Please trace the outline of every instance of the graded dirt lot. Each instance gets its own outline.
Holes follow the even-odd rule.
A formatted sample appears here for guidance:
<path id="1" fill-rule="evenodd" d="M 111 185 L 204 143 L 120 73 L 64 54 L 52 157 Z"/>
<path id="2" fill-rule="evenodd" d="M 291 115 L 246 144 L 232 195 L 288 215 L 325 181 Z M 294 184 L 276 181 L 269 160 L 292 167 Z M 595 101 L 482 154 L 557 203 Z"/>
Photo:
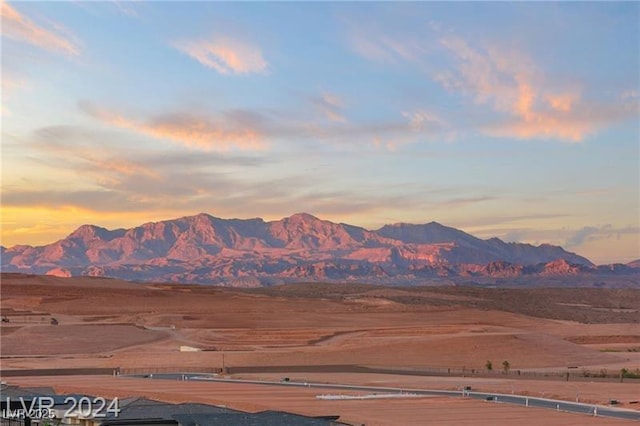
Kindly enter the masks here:
<path id="1" fill-rule="evenodd" d="M 343 381 L 342 375 L 364 367 L 413 374 L 436 370 L 446 376 L 464 373 L 488 390 L 535 395 L 544 393 L 573 401 L 579 391 L 586 402 L 604 403 L 613 398 L 621 399 L 626 408 L 640 408 L 629 404 L 638 385 L 631 380 L 621 384 L 611 377 L 605 384 L 592 376 L 604 373 L 615 376 L 623 367 L 633 373 L 640 365 L 640 289 L 497 289 L 454 287 L 389 288 L 354 284 L 301 284 L 250 290 L 225 289 L 217 287 L 131 283 L 101 278 L 62 278 L 3 274 L 0 294 L 3 320 L 0 336 L 1 370 L 103 367 L 153 372 L 225 368 L 233 374 L 269 374 L 269 370 L 307 377 L 320 381 Z M 322 407 L 346 407 L 341 412 L 372 413 L 365 400 L 355 404 L 336 401 Z M 285 409 L 258 393 L 242 390 L 244 396 L 261 407 Z M 403 387 L 431 377 L 389 374 L 383 376 Z M 454 390 L 459 384 L 454 377 L 441 377 L 432 385 Z M 390 405 L 414 413 L 415 400 L 381 404 L 380 410 Z M 384 415 L 374 417 L 366 424 L 387 424 Z M 470 405 L 492 410 L 508 410 L 472 401 Z M 347 382 L 373 380 L 366 374 L 351 377 Z M 581 376 L 564 383 L 562 376 L 567 371 Z M 520 408 L 514 407 L 510 425 L 518 421 Z M 503 361 L 509 361 L 509 375 L 502 373 Z M 493 371 L 486 371 L 487 360 L 492 361 Z M 309 409 L 305 404 L 300 410 L 307 413 Z M 559 419 L 568 414 L 557 413 Z"/>

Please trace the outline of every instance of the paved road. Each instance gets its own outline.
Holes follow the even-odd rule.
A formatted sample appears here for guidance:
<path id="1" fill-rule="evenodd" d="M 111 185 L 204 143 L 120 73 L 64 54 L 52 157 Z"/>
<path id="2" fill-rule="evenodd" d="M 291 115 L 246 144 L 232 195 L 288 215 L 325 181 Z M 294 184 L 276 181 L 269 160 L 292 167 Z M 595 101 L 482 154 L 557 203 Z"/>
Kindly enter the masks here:
<path id="1" fill-rule="evenodd" d="M 189 374 L 161 374 L 145 375 L 144 377 L 155 379 L 182 380 L 190 380 L 245 384 L 273 385 L 280 386 L 364 391 L 368 392 L 397 393 L 403 392 L 421 395 L 438 396 L 468 397 L 494 403 L 507 403 L 525 406 L 551 409 L 561 411 L 596 416 L 609 417 L 640 421 L 640 411 L 589 404 L 571 402 L 542 398 L 507 394 L 467 391 L 432 390 L 405 388 L 360 386 L 356 385 L 313 383 L 305 382 L 250 380 L 223 378 L 209 374 Z"/>

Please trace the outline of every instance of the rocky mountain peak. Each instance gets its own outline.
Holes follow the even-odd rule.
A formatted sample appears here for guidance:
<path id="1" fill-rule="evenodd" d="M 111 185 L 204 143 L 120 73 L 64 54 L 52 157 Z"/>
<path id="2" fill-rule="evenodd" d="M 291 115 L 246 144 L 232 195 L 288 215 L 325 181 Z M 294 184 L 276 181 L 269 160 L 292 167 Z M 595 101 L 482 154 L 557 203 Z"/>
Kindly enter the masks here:
<path id="1" fill-rule="evenodd" d="M 94 240 L 98 240 L 109 241 L 113 239 L 121 236 L 125 233 L 125 229 L 109 230 L 105 228 L 93 225 L 82 225 L 70 234 L 67 238 L 70 239 L 75 239 L 83 241 L 85 244 L 90 241 Z"/>
<path id="2" fill-rule="evenodd" d="M 322 222 L 322 220 L 308 213 L 302 212 L 301 213 L 297 213 L 290 216 L 290 217 L 283 219 L 289 221 L 293 223 L 313 223 Z"/>
<path id="3" fill-rule="evenodd" d="M 61 274 L 62 269 L 72 275 L 102 275 L 126 279 L 202 283 L 238 282 L 249 278 L 270 284 L 280 280 L 345 279 L 417 282 L 427 276 L 454 276 L 460 274 L 502 277 L 518 277 L 524 274 L 571 275 L 595 269 L 587 259 L 552 245 L 535 246 L 517 243 L 506 243 L 496 238 L 482 240 L 460 230 L 434 222 L 419 224 L 399 223 L 371 231 L 356 226 L 323 220 L 307 213 L 298 213 L 280 220 L 266 222 L 261 219 L 221 219 L 205 213 L 175 219 L 148 223 L 129 229 L 110 230 L 94 225 L 81 226 L 66 238 L 41 247 L 16 246 L 2 250 L 2 270 L 8 272 Z M 628 267 L 607 270 L 608 274 L 627 272 L 635 269 Z"/>

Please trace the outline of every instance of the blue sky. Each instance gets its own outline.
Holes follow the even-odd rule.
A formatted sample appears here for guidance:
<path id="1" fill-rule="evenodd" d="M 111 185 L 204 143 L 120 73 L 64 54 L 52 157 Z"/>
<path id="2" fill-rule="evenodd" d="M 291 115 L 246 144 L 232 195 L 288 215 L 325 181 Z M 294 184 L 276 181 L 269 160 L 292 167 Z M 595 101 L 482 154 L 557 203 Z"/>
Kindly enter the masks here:
<path id="1" fill-rule="evenodd" d="M 434 220 L 486 238 L 497 236 L 509 241 L 560 244 L 601 264 L 640 258 L 638 112 L 639 74 L 639 3 L 629 2 L 580 3 L 495 2 L 382 3 L 50 2 L 2 2 L 2 244 L 44 244 L 63 237 L 81 224 L 92 223 L 111 228 L 205 212 L 221 217 L 277 219 L 303 210 L 323 218 L 374 228 L 393 222 L 425 223 Z"/>

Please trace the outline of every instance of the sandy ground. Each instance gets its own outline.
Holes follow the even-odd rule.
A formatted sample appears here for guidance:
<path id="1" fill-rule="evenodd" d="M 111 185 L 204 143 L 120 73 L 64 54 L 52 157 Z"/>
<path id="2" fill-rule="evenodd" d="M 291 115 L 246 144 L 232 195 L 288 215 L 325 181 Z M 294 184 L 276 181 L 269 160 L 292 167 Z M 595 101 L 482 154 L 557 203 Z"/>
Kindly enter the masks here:
<path id="1" fill-rule="evenodd" d="M 167 338 L 167 333 L 145 329 L 131 325 L 107 325 L 73 324 L 75 325 L 39 326 L 22 327 L 9 335 L 3 336 L 2 349 L 2 355 L 36 355 L 56 353 L 67 354 L 86 353 L 88 348 L 93 352 L 97 353 L 149 343 Z"/>
<path id="2" fill-rule="evenodd" d="M 567 371 L 568 366 L 591 372 L 640 369 L 640 326 L 631 315 L 628 323 L 611 323 L 600 309 L 584 323 L 558 318 L 575 308 L 550 301 L 549 312 L 555 319 L 471 307 L 463 303 L 477 303 L 477 298 L 450 290 L 446 295 L 429 290 L 417 295 L 407 290 L 364 287 L 348 294 L 334 293 L 324 298 L 321 286 L 313 286 L 314 295 L 305 290 L 280 294 L 278 288 L 266 294 L 207 287 L 136 284 L 104 279 L 3 276 L 0 299 L 3 316 L 10 320 L 0 326 L 0 369 L 103 367 L 193 369 L 208 368 L 234 367 L 363 365 L 384 368 L 420 369 L 437 367 L 484 370 L 487 359 L 499 370 L 503 361 L 508 360 L 512 371 Z M 368 424 L 391 424 L 401 411 L 405 425 L 423 418 L 447 418 L 447 411 L 460 424 L 472 424 L 478 417 L 509 419 L 504 425 L 528 419 L 532 412 L 517 407 L 493 406 L 474 401 L 394 401 L 393 406 L 369 401 L 316 401 L 314 394 L 311 402 L 289 395 L 276 399 L 277 391 L 248 387 L 234 393 L 230 387 L 227 403 L 321 414 L 338 413 Z M 603 403 L 612 398 L 628 401 L 634 398 L 635 387 L 629 384 L 525 380 L 499 377 L 488 379 L 436 378 L 389 375 L 357 375 L 290 373 L 313 381 L 377 384 L 455 389 L 465 383 L 492 391 L 558 398 Z M 110 382 L 108 378 L 96 378 L 86 391 L 154 392 L 147 382 Z M 175 383 L 166 390 L 166 399 L 197 398 L 199 392 Z M 88 386 L 85 378 L 41 378 L 37 384 L 58 383 L 81 387 Z M 550 415 L 561 424 L 574 424 L 575 414 L 540 412 L 541 422 Z M 186 345 L 204 350 L 197 352 L 181 352 L 179 348 Z M 36 384 L 33 377 L 10 380 Z M 542 301 L 552 297 L 540 289 Z M 482 298 L 493 297 L 491 292 L 482 292 Z M 589 424 L 590 418 L 581 419 L 579 424 Z M 526 307 L 526 300 L 513 305 Z"/>
<path id="3" fill-rule="evenodd" d="M 188 401 L 222 405 L 249 411 L 260 411 L 266 409 L 275 409 L 309 415 L 341 415 L 340 420 L 351 424 L 382 425 L 414 424 L 421 423 L 445 425 L 510 425 L 519 424 L 549 426 L 572 425 L 614 425 L 637 424 L 637 422 L 559 412 L 535 408 L 528 408 L 460 398 L 428 397 L 415 399 L 355 400 L 321 400 L 315 397 L 327 392 L 317 389 L 292 388 L 262 385 L 168 381 L 102 376 L 81 377 L 63 376 L 59 377 L 36 377 L 11 379 L 9 383 L 27 386 L 45 385 L 54 387 L 60 393 L 83 392 L 105 397 L 124 397 L 138 395 L 170 402 L 181 402 Z"/>

